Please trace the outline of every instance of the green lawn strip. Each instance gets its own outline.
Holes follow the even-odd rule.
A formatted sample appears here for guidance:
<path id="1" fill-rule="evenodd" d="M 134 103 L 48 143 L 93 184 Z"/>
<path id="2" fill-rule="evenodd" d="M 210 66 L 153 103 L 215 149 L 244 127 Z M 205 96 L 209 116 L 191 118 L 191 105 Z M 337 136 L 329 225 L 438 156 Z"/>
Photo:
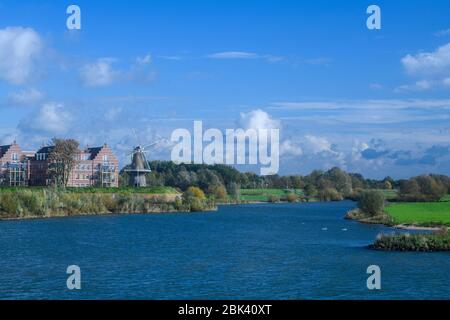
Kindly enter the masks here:
<path id="1" fill-rule="evenodd" d="M 125 192 L 129 193 L 150 194 L 173 194 L 180 193 L 171 187 L 157 187 L 135 188 L 97 188 L 93 187 L 81 188 L 73 188 L 69 187 L 67 188 L 58 190 L 64 190 L 69 193 L 118 193 Z M 11 188 L 0 188 L 0 192 L 14 192 L 19 190 L 23 190 L 40 191 L 47 189 L 52 189 L 54 188 L 37 187 L 15 188 Z"/>
<path id="2" fill-rule="evenodd" d="M 286 200 L 287 195 L 290 193 L 294 193 L 299 196 L 303 196 L 303 191 L 299 189 L 241 189 L 241 201 L 258 201 L 265 202 L 269 201 L 269 197 L 272 196 L 278 197 L 282 200 Z"/>
<path id="3" fill-rule="evenodd" d="M 398 196 L 398 191 L 396 190 L 378 189 L 373 189 L 373 190 L 381 192 L 385 197 L 385 198 L 389 200 L 396 199 Z"/>
<path id="4" fill-rule="evenodd" d="M 432 202 L 430 203 L 394 203 L 386 207 L 386 211 L 394 220 L 395 224 L 404 224 L 428 226 L 445 225 L 450 226 L 450 202 Z"/>

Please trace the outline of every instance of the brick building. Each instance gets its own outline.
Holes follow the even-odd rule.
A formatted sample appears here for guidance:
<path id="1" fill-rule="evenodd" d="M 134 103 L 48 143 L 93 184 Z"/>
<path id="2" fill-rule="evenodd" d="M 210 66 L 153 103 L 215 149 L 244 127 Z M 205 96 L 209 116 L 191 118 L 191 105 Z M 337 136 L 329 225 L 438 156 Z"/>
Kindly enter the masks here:
<path id="1" fill-rule="evenodd" d="M 28 183 L 30 170 L 29 166 L 30 162 L 29 161 L 30 157 L 34 157 L 32 152 L 26 152 L 22 151 L 19 145 L 15 141 L 9 145 L 0 146 L 0 185 L 9 186 L 26 186 Z"/>
<path id="2" fill-rule="evenodd" d="M 70 174 L 68 181 L 68 187 L 88 187 L 92 186 L 99 187 L 118 187 L 119 169 L 119 164 L 117 158 L 106 143 L 102 147 L 88 148 L 84 150 L 79 150 L 76 156 L 76 162 L 74 168 Z M 49 156 L 54 147 L 48 146 L 38 150 L 33 158 L 31 158 L 29 164 L 30 168 L 29 181 L 29 186 L 47 186 L 53 184 L 49 176 L 48 171 L 50 165 Z"/>

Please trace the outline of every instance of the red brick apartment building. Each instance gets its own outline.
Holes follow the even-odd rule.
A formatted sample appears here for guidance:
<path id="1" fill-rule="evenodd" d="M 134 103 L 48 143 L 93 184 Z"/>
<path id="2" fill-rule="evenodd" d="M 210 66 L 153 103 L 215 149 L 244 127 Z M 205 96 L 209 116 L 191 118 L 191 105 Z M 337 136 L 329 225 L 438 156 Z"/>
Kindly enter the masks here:
<path id="1" fill-rule="evenodd" d="M 13 144 L 9 145 L 0 146 L 0 185 L 17 186 L 23 186 L 27 185 L 29 178 L 30 169 L 29 164 L 30 164 L 29 160 L 34 156 L 33 152 L 22 151 L 19 145 L 14 140 Z"/>
<path id="2" fill-rule="evenodd" d="M 12 186 L 47 186 L 52 184 L 48 171 L 49 167 L 51 163 L 48 159 L 50 154 L 54 147 L 50 146 L 40 148 L 36 153 L 25 152 L 21 151 L 20 147 L 14 142 L 12 145 L 0 147 L 0 184 Z M 88 187 L 92 186 L 101 187 L 118 187 L 119 165 L 117 158 L 107 144 L 100 147 L 88 148 L 84 150 L 79 150 L 76 156 L 76 161 L 75 166 L 70 175 L 68 183 L 68 187 Z"/>

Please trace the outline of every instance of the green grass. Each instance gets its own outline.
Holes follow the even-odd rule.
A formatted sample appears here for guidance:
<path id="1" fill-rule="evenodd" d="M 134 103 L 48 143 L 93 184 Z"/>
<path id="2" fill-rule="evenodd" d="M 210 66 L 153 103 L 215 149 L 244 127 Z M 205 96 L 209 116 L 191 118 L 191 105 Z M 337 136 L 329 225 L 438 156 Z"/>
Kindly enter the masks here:
<path id="1" fill-rule="evenodd" d="M 270 196 L 275 196 L 281 199 L 281 200 L 285 200 L 288 194 L 294 192 L 301 197 L 303 194 L 302 190 L 296 189 L 297 190 L 291 189 L 253 189 L 241 189 L 241 201 L 256 201 L 267 202 Z"/>
<path id="2" fill-rule="evenodd" d="M 121 193 L 125 192 L 129 193 L 150 194 L 171 194 L 178 193 L 174 188 L 170 187 L 161 187 L 157 187 L 135 188 L 128 187 L 116 188 L 98 188 L 94 187 L 80 188 L 73 188 L 69 187 L 65 189 L 66 192 L 71 193 Z M 39 191 L 46 189 L 50 189 L 54 190 L 54 188 L 36 187 L 12 188 L 14 187 L 3 187 L 5 188 L 0 188 L 0 192 L 13 192 L 26 189 L 26 190 Z"/>
<path id="3" fill-rule="evenodd" d="M 393 221 L 397 224 L 435 225 L 450 225 L 450 202 L 432 202 L 430 203 L 394 203 L 386 207 L 386 212 L 395 220 Z"/>
<path id="4" fill-rule="evenodd" d="M 394 189 L 393 190 L 381 189 L 375 189 L 373 190 L 378 191 L 382 193 L 388 201 L 389 200 L 396 199 L 398 196 L 398 191 Z"/>

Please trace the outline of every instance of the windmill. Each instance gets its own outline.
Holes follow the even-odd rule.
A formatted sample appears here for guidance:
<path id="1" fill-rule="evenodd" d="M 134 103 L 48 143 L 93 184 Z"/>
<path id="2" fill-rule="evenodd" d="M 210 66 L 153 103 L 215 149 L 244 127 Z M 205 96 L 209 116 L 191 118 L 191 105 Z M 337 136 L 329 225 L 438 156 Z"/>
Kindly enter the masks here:
<path id="1" fill-rule="evenodd" d="M 151 172 L 151 170 L 147 160 L 146 153 L 145 149 L 153 146 L 158 143 L 154 143 L 144 147 L 137 146 L 128 154 L 131 158 L 131 165 L 130 169 L 127 169 L 126 172 L 129 172 L 129 185 L 135 187 L 147 187 L 146 178 L 146 174 Z"/>

